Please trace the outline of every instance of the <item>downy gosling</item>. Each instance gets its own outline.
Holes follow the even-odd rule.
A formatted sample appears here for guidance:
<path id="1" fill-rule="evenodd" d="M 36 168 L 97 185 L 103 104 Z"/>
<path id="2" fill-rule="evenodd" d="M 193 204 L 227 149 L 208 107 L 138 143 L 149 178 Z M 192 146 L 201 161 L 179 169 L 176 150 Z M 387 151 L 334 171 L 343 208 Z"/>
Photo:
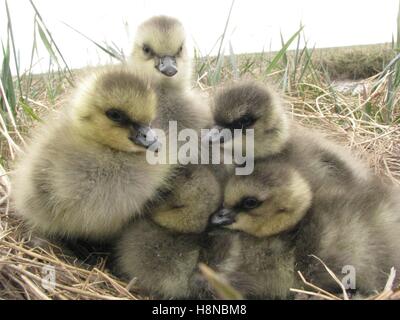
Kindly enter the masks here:
<path id="1" fill-rule="evenodd" d="M 157 96 L 147 82 L 124 67 L 109 67 L 95 73 L 80 86 L 75 95 L 57 116 L 52 117 L 37 131 L 27 149 L 17 164 L 13 180 L 13 196 L 16 210 L 33 229 L 44 235 L 71 239 L 78 238 L 97 241 L 102 241 L 114 236 L 132 219 L 141 215 L 148 200 L 157 196 L 158 189 L 167 185 L 171 170 L 169 165 L 149 165 L 146 160 L 146 152 L 157 152 L 162 145 L 150 126 L 156 117 Z"/>
<path id="2" fill-rule="evenodd" d="M 211 218 L 211 224 L 242 232 L 245 236 L 240 240 L 247 239 L 240 256 L 243 264 L 238 271 L 245 280 L 250 273 L 254 281 L 245 285 L 251 295 L 258 297 L 280 296 L 294 286 L 299 287 L 301 284 L 294 272 L 301 271 L 308 281 L 330 292 L 340 293 L 341 289 L 325 269 L 322 263 L 310 255 L 318 256 L 339 278 L 345 268 L 354 268 L 354 290 L 361 295 L 369 295 L 384 289 L 391 267 L 400 268 L 400 208 L 399 189 L 386 185 L 377 179 L 345 196 L 335 191 L 317 194 L 312 193 L 301 173 L 284 166 L 282 160 L 257 161 L 254 176 L 232 176 L 225 189 L 224 196 L 224 207 Z M 284 262 L 278 256 L 280 251 L 275 248 L 285 248 L 281 255 L 290 254 Z M 293 275 L 286 274 L 285 282 L 278 276 L 283 270 Z M 270 271 L 271 261 L 280 261 Z M 283 184 L 289 188 L 279 188 Z M 237 276 L 232 279 L 235 283 Z"/>
<path id="3" fill-rule="evenodd" d="M 170 121 L 177 121 L 178 132 L 184 129 L 193 129 L 199 131 L 200 129 L 211 125 L 211 112 L 207 101 L 191 87 L 192 70 L 191 61 L 187 51 L 187 44 L 185 32 L 183 26 L 177 19 L 166 16 L 156 16 L 146 21 L 139 26 L 136 34 L 133 51 L 129 61 L 129 67 L 139 71 L 149 78 L 157 93 L 159 114 L 154 124 L 155 127 L 164 130 L 168 130 Z"/>
<path id="4" fill-rule="evenodd" d="M 136 221 L 124 231 L 116 246 L 116 269 L 128 280 L 136 278 L 138 287 L 153 296 L 165 299 L 207 298 L 212 296 L 211 289 L 207 287 L 206 282 L 200 280 L 198 265 L 202 258 L 202 249 L 209 244 L 206 233 L 210 216 L 221 206 L 221 186 L 208 166 L 189 166 L 182 169 L 174 181 L 171 193 L 166 200 L 152 209 L 149 218 Z M 224 253 L 228 254 L 232 250 L 231 243 L 224 244 Z"/>
<path id="5" fill-rule="evenodd" d="M 233 149 L 235 142 L 243 137 L 233 135 L 235 129 L 246 131 L 248 129 L 254 130 L 254 153 L 247 157 L 256 159 L 279 158 L 288 163 L 300 171 L 311 185 L 313 193 L 326 190 L 332 191 L 336 185 L 336 192 L 347 192 L 371 179 L 371 174 L 361 162 L 344 149 L 322 137 L 321 133 L 301 126 L 294 121 L 288 119 L 285 108 L 276 93 L 265 85 L 252 81 L 242 81 L 225 86 L 215 94 L 212 109 L 215 124 L 214 130 L 205 138 L 213 143 L 222 143 L 223 148 Z M 223 136 L 221 129 L 227 129 L 232 132 L 231 136 Z"/>

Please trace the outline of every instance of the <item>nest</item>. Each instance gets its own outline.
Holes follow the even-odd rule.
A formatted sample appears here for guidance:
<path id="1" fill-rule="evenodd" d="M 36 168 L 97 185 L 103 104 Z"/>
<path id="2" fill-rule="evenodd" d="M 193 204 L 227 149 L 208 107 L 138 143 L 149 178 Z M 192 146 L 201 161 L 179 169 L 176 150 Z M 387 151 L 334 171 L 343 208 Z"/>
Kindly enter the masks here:
<path id="1" fill-rule="evenodd" d="M 147 298 L 140 295 L 133 282 L 129 284 L 114 277 L 106 267 L 106 258 L 100 258 L 95 265 L 88 266 L 74 258 L 64 256 L 55 245 L 37 246 L 21 222 L 14 214 L 9 196 L 11 188 L 6 170 L 2 169 L 1 176 L 0 193 L 0 299 L 7 299 L 103 299 L 108 300 L 125 299 L 134 300 Z M 349 147 L 360 157 L 364 158 L 378 175 L 390 180 L 396 184 L 400 184 L 400 126 L 394 121 L 385 123 L 372 114 L 384 113 L 388 81 L 381 80 L 376 87 L 377 76 L 357 83 L 361 89 L 356 94 L 336 91 L 309 84 L 299 84 L 296 91 L 286 96 L 290 115 L 299 122 L 308 127 L 316 127 L 324 132 L 329 138 Z M 292 290 L 308 297 L 312 296 L 323 299 L 347 299 L 346 291 L 341 298 L 313 285 L 302 278 L 306 287 L 311 290 Z M 6 151 L 10 157 L 16 152 L 20 137 L 16 126 L 16 132 L 10 133 L 3 142 L 2 155 Z M 393 289 L 393 273 L 383 292 L 371 298 L 374 299 L 400 299 L 400 292 Z M 398 96 L 393 108 L 387 116 L 393 119 L 399 116 Z M 45 102 L 30 101 L 31 104 L 39 108 L 45 107 Z M 376 109 L 364 112 L 372 103 Z M 48 280 L 55 279 L 54 285 Z"/>

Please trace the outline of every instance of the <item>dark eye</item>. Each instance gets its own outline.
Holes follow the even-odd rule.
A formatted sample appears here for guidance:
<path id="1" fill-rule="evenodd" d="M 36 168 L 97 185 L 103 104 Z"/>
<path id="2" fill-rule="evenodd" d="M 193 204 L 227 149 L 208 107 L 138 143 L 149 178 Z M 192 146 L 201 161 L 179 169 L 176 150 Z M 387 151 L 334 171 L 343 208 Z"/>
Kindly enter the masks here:
<path id="1" fill-rule="evenodd" d="M 255 121 L 254 120 L 251 116 L 246 116 L 242 117 L 239 121 L 241 127 L 243 128 L 247 128 L 254 124 Z"/>
<path id="2" fill-rule="evenodd" d="M 127 122 L 128 118 L 124 112 L 120 110 L 116 109 L 111 109 L 106 111 L 106 116 L 111 120 L 118 123 L 123 123 Z"/>
<path id="3" fill-rule="evenodd" d="M 183 46 L 181 46 L 178 51 L 177 55 L 180 55 L 181 54 L 183 50 Z"/>
<path id="4" fill-rule="evenodd" d="M 246 115 L 232 123 L 231 127 L 234 129 L 244 129 L 248 128 L 254 124 L 256 120 L 251 116 L 250 115 Z"/>
<path id="5" fill-rule="evenodd" d="M 143 51 L 146 55 L 150 55 L 152 52 L 151 48 L 149 46 L 145 45 L 143 47 Z"/>
<path id="6" fill-rule="evenodd" d="M 257 208 L 260 204 L 260 201 L 257 199 L 253 197 L 251 197 L 243 199 L 241 206 L 244 209 L 248 210 Z"/>

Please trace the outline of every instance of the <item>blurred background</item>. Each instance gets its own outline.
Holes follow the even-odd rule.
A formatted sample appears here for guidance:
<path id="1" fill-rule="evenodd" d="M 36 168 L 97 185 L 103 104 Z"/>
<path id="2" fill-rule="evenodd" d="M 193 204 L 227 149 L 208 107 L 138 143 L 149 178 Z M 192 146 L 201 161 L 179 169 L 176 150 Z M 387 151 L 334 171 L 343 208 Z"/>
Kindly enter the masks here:
<path id="1" fill-rule="evenodd" d="M 140 22 L 154 15 L 163 14 L 174 16 L 181 20 L 185 25 L 192 47 L 197 49 L 202 55 L 218 53 L 219 47 L 217 42 L 223 33 L 232 4 L 232 0 L 205 0 L 199 1 L 163 0 L 84 0 L 35 0 L 34 4 L 68 64 L 72 68 L 108 63 L 110 59 L 109 55 L 94 45 L 83 36 L 71 28 L 75 29 L 92 40 L 102 44 L 106 43 L 125 54 L 129 54 L 136 27 Z M 309 46 L 318 48 L 383 43 L 391 42 L 396 35 L 397 0 L 325 0 L 282 0 L 278 1 L 236 0 L 233 6 L 222 49 L 228 53 L 230 43 L 235 53 L 252 53 L 279 49 L 281 45 L 281 35 L 287 40 L 303 23 L 305 36 L 301 40 L 301 47 L 306 40 Z M 36 38 L 38 52 L 33 61 L 33 72 L 44 72 L 48 67 L 49 61 L 40 33 L 37 32 L 35 10 L 29 0 L 7 1 L 12 24 L 15 44 L 20 62 L 20 69 L 25 70 L 30 67 L 32 47 Z M 1 39 L 4 45 L 7 40 L 7 14 L 5 3 L 1 3 L 0 12 Z M 297 44 L 293 43 L 291 49 Z"/>

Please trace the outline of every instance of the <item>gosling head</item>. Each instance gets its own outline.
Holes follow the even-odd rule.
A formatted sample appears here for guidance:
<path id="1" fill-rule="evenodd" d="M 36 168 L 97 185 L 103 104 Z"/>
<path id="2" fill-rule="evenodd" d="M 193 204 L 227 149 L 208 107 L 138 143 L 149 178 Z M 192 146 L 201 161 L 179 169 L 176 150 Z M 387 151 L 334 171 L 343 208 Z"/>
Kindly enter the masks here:
<path id="1" fill-rule="evenodd" d="M 85 82 L 76 94 L 71 110 L 73 126 L 80 136 L 89 141 L 103 145 L 115 150 L 127 152 L 144 152 L 149 149 L 156 152 L 161 145 L 155 133 L 151 128 L 151 124 L 156 115 L 156 95 L 150 88 L 147 82 L 130 71 L 121 67 L 111 67 L 98 72 Z"/>
<path id="2" fill-rule="evenodd" d="M 215 125 L 206 139 L 212 143 L 222 143 L 224 148 L 232 148 L 232 146 L 239 137 L 235 137 L 234 132 L 235 129 L 243 130 L 244 135 L 247 129 L 254 129 L 254 157 L 259 158 L 278 153 L 282 150 L 289 137 L 287 119 L 282 106 L 279 100 L 271 90 L 265 86 L 252 81 L 243 81 L 226 86 L 216 93 L 213 103 L 212 109 Z"/>
<path id="3" fill-rule="evenodd" d="M 133 68 L 140 70 L 143 73 L 151 80 L 153 84 L 162 86 L 177 87 L 188 85 L 190 77 L 191 69 L 190 60 L 187 53 L 185 32 L 183 26 L 177 19 L 165 16 L 156 16 L 144 22 L 138 29 L 130 62 Z"/>
<path id="4" fill-rule="evenodd" d="M 182 171 L 182 174 L 176 176 L 175 180 L 175 184 L 171 198 L 167 200 L 167 203 L 154 211 L 151 216 L 153 221 L 160 226 L 174 232 L 185 234 L 200 234 L 204 232 L 208 226 L 208 222 L 211 214 L 217 210 L 220 206 L 222 201 L 222 194 L 220 184 L 213 172 L 206 167 L 202 166 L 196 166 L 194 170 L 190 169 L 186 171 Z"/>
<path id="5" fill-rule="evenodd" d="M 311 205 L 312 195 L 310 187 L 297 170 L 290 166 L 278 163 L 271 163 L 267 164 L 257 164 L 253 175 L 249 176 L 233 176 L 227 183 L 224 193 L 224 203 L 222 208 L 211 216 L 210 223 L 213 226 L 221 226 L 233 230 L 238 230 L 257 237 L 266 237 L 278 234 L 285 231 L 288 231 L 297 225 L 305 215 Z"/>

